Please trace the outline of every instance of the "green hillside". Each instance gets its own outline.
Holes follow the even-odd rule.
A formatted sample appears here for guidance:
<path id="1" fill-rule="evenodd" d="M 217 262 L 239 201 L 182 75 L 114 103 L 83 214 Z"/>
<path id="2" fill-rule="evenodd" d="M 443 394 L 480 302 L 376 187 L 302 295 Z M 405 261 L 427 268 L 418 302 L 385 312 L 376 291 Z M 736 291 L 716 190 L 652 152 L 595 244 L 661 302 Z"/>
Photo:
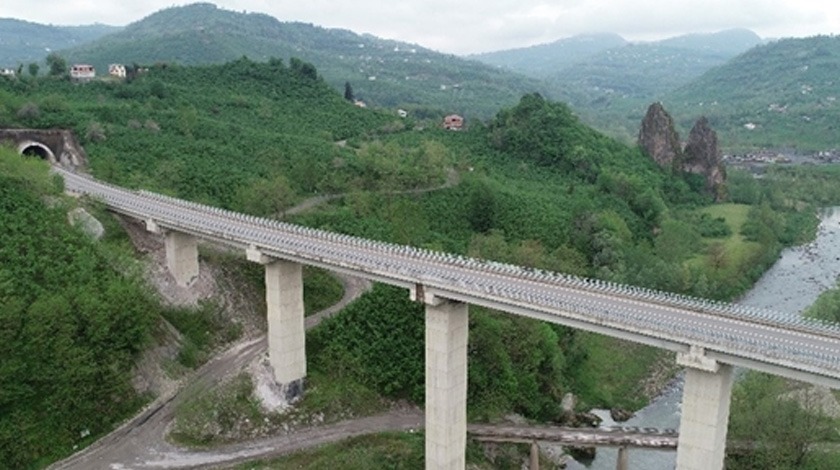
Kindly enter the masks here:
<path id="1" fill-rule="evenodd" d="M 81 87 L 64 80 L 0 80 L 0 94 L 4 106 L 0 110 L 0 125 L 72 128 L 84 139 L 94 174 L 126 186 L 142 186 L 225 207 L 233 207 L 247 199 L 258 205 L 260 198 L 243 189 L 257 185 L 280 185 L 286 190 L 285 203 L 293 202 L 295 196 L 341 190 L 366 171 L 373 171 L 374 164 L 356 163 L 352 154 L 335 143 L 368 132 L 403 126 L 399 118 L 370 112 L 351 105 L 320 80 L 313 66 L 296 60 L 287 65 L 277 59 L 263 65 L 243 59 L 223 65 L 191 68 L 171 66 L 155 68 L 130 83 L 93 82 Z M 332 166 L 346 163 L 348 168 L 341 172 L 326 171 Z M 23 106 L 32 112 L 20 112 Z"/>
<path id="2" fill-rule="evenodd" d="M 836 124 L 840 121 L 840 82 L 837 78 L 840 71 L 840 37 L 820 36 L 802 39 L 785 39 L 755 48 L 720 67 L 711 70 L 695 81 L 671 93 L 664 95 L 664 102 L 678 116 L 705 114 L 730 148 L 791 148 L 803 151 L 826 150 L 840 146 Z"/>
<path id="3" fill-rule="evenodd" d="M 61 185 L 52 180 L 45 163 L 24 160 L 12 150 L 0 147 L 0 275 L 0 414 L 0 467 L 9 469 L 38 468 L 70 452 L 78 445 L 86 445 L 136 410 L 144 400 L 133 390 L 130 372 L 135 358 L 147 343 L 158 312 L 156 302 L 126 261 L 102 243 L 97 243 L 67 222 L 67 211 L 76 204 L 60 198 Z"/>
<path id="4" fill-rule="evenodd" d="M 273 57 L 285 59 L 297 57 L 315 65 L 328 83 L 343 92 L 345 83 L 350 82 L 357 98 L 371 105 L 393 109 L 402 108 L 419 117 L 437 116 L 453 112 L 464 114 L 468 118 L 488 118 L 503 106 L 513 105 L 524 92 L 544 91 L 545 86 L 536 81 L 475 62 L 436 52 L 419 46 L 336 29 L 327 29 L 309 24 L 280 21 L 268 15 L 222 10 L 207 2 L 162 10 L 128 26 L 124 30 L 83 46 L 61 51 L 70 61 L 91 63 L 99 70 L 106 70 L 108 63 L 147 64 L 166 62 L 188 65 L 220 63 L 246 56 L 252 60 L 265 61 Z"/>
<path id="5" fill-rule="evenodd" d="M 651 101 L 662 101 L 676 119 L 676 124 L 681 134 L 686 134 L 698 116 L 704 115 L 719 135 L 722 149 L 735 153 L 764 149 L 789 150 L 807 153 L 836 149 L 840 144 L 836 127 L 840 115 L 837 100 L 840 95 L 840 83 L 836 79 L 840 64 L 840 39 L 828 35 L 808 38 L 785 39 L 758 46 L 711 69 L 691 81 L 669 91 L 648 89 L 649 95 L 609 93 L 588 102 L 572 101 L 576 108 L 598 127 L 629 141 L 635 141 L 639 123 Z M 640 74 L 637 82 L 631 80 L 627 83 L 641 83 L 640 89 L 647 86 Z M 591 95 L 581 94 L 576 96 L 591 99 Z"/>
<path id="6" fill-rule="evenodd" d="M 0 67 L 16 69 L 21 65 L 42 62 L 45 56 L 51 51 L 77 46 L 97 39 L 105 35 L 119 30 L 121 28 L 98 24 L 85 26 L 62 26 L 44 25 L 20 20 L 5 18 L 0 18 Z"/>

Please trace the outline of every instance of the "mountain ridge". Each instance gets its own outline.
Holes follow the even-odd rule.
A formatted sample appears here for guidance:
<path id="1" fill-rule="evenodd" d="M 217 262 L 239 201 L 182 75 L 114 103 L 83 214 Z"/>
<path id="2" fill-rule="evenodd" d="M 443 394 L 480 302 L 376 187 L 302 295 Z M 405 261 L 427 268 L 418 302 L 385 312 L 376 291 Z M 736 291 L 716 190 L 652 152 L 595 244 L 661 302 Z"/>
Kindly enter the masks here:
<path id="1" fill-rule="evenodd" d="M 358 34 L 344 29 L 332 29 L 299 22 L 285 22 L 265 14 L 236 12 L 222 9 L 207 2 L 161 10 L 98 40 L 62 52 L 70 61 L 91 63 L 98 69 L 112 62 L 149 64 L 160 62 L 172 62 L 188 65 L 222 63 L 245 56 L 262 62 L 277 57 L 286 60 L 295 57 L 314 64 L 323 78 L 335 88 L 342 90 L 347 82 L 351 84 L 357 98 L 379 107 L 407 109 L 414 117 L 431 117 L 453 112 L 464 114 L 468 117 L 489 118 L 501 107 L 512 105 L 524 94 L 537 91 L 558 99 L 541 82 L 473 61 L 427 49 L 419 45 Z"/>
<path id="2" fill-rule="evenodd" d="M 584 34 L 561 39 L 548 43 L 471 55 L 466 57 L 493 65 L 519 71 L 535 77 L 544 77 L 559 69 L 572 65 L 578 61 L 608 49 L 629 44 L 626 40 L 618 34 L 610 33 L 598 33 L 594 34 Z"/>
<path id="3" fill-rule="evenodd" d="M 653 41 L 629 41 L 617 34 L 611 33 L 583 34 L 561 39 L 548 43 L 525 47 L 472 55 L 468 57 L 493 65 L 504 67 L 538 78 L 549 78 L 570 67 L 596 59 L 609 51 L 614 55 L 623 48 L 650 49 L 666 48 L 724 58 L 730 58 L 763 42 L 760 36 L 750 30 L 742 28 L 734 28 L 711 33 L 691 33 Z"/>
<path id="4" fill-rule="evenodd" d="M 102 24 L 94 24 L 75 26 L 64 26 L 46 25 L 18 19 L 8 18 L 0 18 L 0 67 L 14 68 L 24 64 L 41 61 L 51 51 L 65 47 L 69 44 L 83 44 L 91 41 L 120 29 L 119 27 Z"/>

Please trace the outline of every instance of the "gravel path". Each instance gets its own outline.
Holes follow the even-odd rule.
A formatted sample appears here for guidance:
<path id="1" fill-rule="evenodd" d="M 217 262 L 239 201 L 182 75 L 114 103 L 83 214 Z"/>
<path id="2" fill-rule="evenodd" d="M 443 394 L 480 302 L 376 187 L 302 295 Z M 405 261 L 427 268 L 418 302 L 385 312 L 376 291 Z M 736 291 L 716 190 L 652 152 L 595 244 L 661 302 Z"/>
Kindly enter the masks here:
<path id="1" fill-rule="evenodd" d="M 419 427 L 424 419 L 422 413 L 402 410 L 371 417 L 302 429 L 292 434 L 232 445 L 208 451 L 198 451 L 178 447 L 166 441 L 165 436 L 174 419 L 174 412 L 178 404 L 194 394 L 208 390 L 244 370 L 253 362 L 266 353 L 267 343 L 264 335 L 257 338 L 247 339 L 235 344 L 200 368 L 181 387 L 161 396 L 134 417 L 89 447 L 66 459 L 55 463 L 48 468 L 58 470 L 76 470 L 105 469 L 110 470 L 200 468 L 212 468 L 260 458 L 270 457 L 359 435 L 390 430 L 404 430 Z M 344 275 L 338 275 L 345 289 L 342 299 L 331 307 L 306 318 L 306 329 L 312 328 L 328 317 L 336 313 L 372 287 L 369 281 Z"/>

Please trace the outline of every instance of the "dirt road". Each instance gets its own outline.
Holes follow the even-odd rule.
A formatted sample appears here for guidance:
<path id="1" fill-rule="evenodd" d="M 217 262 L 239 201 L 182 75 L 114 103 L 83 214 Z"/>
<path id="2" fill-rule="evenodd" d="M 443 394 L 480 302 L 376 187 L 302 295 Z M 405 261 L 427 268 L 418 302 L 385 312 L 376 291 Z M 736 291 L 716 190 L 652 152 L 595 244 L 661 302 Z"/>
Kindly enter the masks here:
<path id="1" fill-rule="evenodd" d="M 183 386 L 167 396 L 161 396 L 136 416 L 86 449 L 48 467 L 57 470 L 81 470 L 96 469 L 123 470 L 161 468 L 210 468 L 289 452 L 358 435 L 389 430 L 400 430 L 418 427 L 422 422 L 422 414 L 403 411 L 305 429 L 293 434 L 233 445 L 207 451 L 197 451 L 181 448 L 168 443 L 165 438 L 167 431 L 173 420 L 175 407 L 186 398 L 214 387 L 225 379 L 246 369 L 249 364 L 265 353 L 267 345 L 263 337 L 239 342 L 201 367 Z M 342 299 L 331 307 L 306 318 L 306 329 L 314 327 L 324 319 L 338 312 L 372 286 L 369 281 L 348 276 L 339 276 L 345 290 Z"/>

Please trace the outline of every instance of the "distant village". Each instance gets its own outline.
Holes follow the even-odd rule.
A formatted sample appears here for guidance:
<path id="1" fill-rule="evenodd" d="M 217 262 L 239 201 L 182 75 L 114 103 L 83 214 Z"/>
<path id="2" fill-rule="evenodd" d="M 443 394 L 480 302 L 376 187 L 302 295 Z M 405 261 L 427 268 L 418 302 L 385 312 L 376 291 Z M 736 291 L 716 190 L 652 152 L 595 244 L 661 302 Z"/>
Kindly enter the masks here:
<path id="1" fill-rule="evenodd" d="M 71 80 L 82 82 L 92 80 L 96 78 L 96 70 L 92 65 L 84 64 L 73 64 L 69 71 Z M 108 70 L 108 76 L 119 78 L 126 78 L 127 72 L 125 65 L 119 64 L 110 64 Z M 12 77 L 16 76 L 18 72 L 14 69 L 8 68 L 0 68 L 0 76 L 7 76 Z"/>
<path id="2" fill-rule="evenodd" d="M 80 82 L 84 82 L 92 80 L 96 78 L 96 70 L 94 66 L 87 64 L 74 64 L 70 66 L 69 74 L 72 81 Z M 443 129 L 455 131 L 460 131 L 464 129 L 465 120 L 462 116 L 455 114 L 451 114 L 444 117 L 442 124 Z M 125 65 L 121 64 L 110 64 L 108 68 L 108 76 L 121 79 L 127 78 L 127 70 Z M 0 76 L 15 77 L 18 73 L 15 69 L 9 68 L 0 68 Z M 408 111 L 399 108 L 396 113 L 402 118 L 408 117 Z M 361 100 L 353 100 L 353 104 L 362 108 L 366 108 L 367 104 Z"/>
<path id="3" fill-rule="evenodd" d="M 784 165 L 814 165 L 823 164 L 840 163 L 840 151 L 832 149 L 808 154 L 798 154 L 794 152 L 789 152 L 766 150 L 748 153 L 723 155 L 723 161 L 728 166 L 744 168 L 748 168 L 761 167 L 775 164 Z"/>

